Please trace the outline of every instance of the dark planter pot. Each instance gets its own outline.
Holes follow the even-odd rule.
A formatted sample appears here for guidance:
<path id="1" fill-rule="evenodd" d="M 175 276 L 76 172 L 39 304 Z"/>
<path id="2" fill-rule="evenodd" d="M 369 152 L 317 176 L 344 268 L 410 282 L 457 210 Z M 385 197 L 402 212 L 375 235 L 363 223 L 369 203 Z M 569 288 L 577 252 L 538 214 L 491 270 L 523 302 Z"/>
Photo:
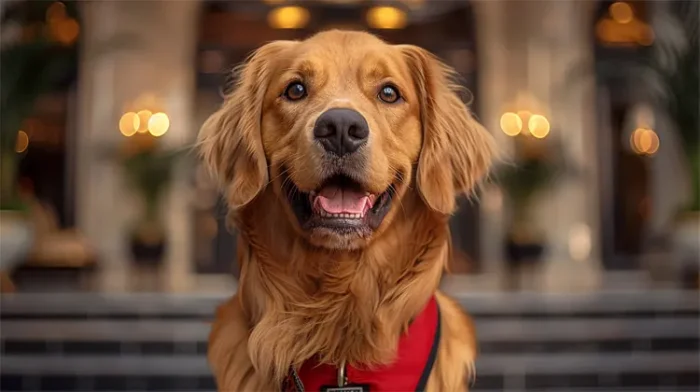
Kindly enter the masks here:
<path id="1" fill-rule="evenodd" d="M 163 259 L 167 246 L 166 242 L 162 240 L 158 242 L 149 242 L 147 243 L 142 241 L 137 238 L 132 238 L 130 245 L 130 248 L 133 262 L 139 266 L 158 267 L 162 265 Z"/>
<path id="2" fill-rule="evenodd" d="M 506 269 L 504 285 L 507 290 L 516 291 L 520 290 L 524 280 L 529 282 L 533 289 L 536 285 L 535 273 L 540 263 L 545 252 L 545 244 L 538 242 L 516 242 L 509 236 L 504 243 L 504 255 L 506 263 Z"/>
<path id="3" fill-rule="evenodd" d="M 505 241 L 505 256 L 508 262 L 509 263 L 518 265 L 528 263 L 536 263 L 540 261 L 545 251 L 545 244 L 536 242 L 528 243 L 518 243 L 509 238 Z"/>

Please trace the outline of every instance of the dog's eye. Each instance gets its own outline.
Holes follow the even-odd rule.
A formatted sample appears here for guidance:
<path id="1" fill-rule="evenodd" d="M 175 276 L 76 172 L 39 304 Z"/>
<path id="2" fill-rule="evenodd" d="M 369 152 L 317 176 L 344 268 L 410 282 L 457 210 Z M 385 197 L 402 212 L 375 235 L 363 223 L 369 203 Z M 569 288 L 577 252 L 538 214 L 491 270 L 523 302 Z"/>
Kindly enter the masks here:
<path id="1" fill-rule="evenodd" d="M 384 85 L 380 90 L 378 96 L 381 101 L 388 103 L 395 103 L 401 98 L 397 88 L 393 86 L 389 85 Z"/>
<path id="2" fill-rule="evenodd" d="M 291 82 L 285 90 L 284 95 L 288 100 L 294 101 L 299 100 L 305 97 L 307 93 L 305 86 L 300 82 Z"/>

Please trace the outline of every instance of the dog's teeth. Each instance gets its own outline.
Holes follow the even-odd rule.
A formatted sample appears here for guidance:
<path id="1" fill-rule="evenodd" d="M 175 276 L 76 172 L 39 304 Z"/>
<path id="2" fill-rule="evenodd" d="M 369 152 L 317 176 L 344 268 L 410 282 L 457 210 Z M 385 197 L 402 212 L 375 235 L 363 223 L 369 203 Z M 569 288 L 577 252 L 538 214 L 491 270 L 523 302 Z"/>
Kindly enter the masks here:
<path id="1" fill-rule="evenodd" d="M 344 219 L 359 219 L 363 218 L 364 214 L 362 213 L 331 213 L 327 211 L 323 210 L 319 210 L 318 213 L 321 217 L 327 218 Z"/>

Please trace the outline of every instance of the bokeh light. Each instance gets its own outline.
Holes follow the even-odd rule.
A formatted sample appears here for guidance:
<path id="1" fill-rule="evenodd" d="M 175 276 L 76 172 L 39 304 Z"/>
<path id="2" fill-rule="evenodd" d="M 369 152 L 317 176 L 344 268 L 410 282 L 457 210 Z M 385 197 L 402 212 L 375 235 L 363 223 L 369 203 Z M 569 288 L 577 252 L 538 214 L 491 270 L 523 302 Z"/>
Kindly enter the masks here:
<path id="1" fill-rule="evenodd" d="M 121 133 L 125 136 L 129 137 L 134 135 L 138 130 L 140 126 L 140 118 L 136 113 L 132 112 L 127 112 L 120 118 L 119 123 L 119 129 Z"/>
<path id="2" fill-rule="evenodd" d="M 165 113 L 160 112 L 152 115 L 149 120 L 147 127 L 150 134 L 156 137 L 164 135 L 168 130 L 170 125 L 170 121 L 168 117 Z"/>
<path id="3" fill-rule="evenodd" d="M 528 129 L 531 135 L 536 138 L 540 139 L 545 138 L 549 134 L 550 130 L 550 124 L 548 120 L 544 115 L 535 114 L 529 117 L 528 124 Z"/>
<path id="4" fill-rule="evenodd" d="M 136 113 L 139 118 L 139 125 L 137 129 L 138 133 L 144 133 L 148 132 L 148 124 L 150 119 L 152 115 L 152 112 L 148 110 L 142 110 Z"/>
<path id="5" fill-rule="evenodd" d="M 407 16 L 403 11 L 395 7 L 387 6 L 377 6 L 371 8 L 367 13 L 367 22 L 370 27 L 377 29 L 400 29 L 405 27 L 407 23 Z"/>
<path id="6" fill-rule="evenodd" d="M 521 131 L 523 127 L 523 123 L 521 118 L 515 113 L 511 112 L 505 112 L 501 117 L 500 122 L 500 126 L 502 130 L 506 135 L 510 136 L 514 136 L 518 135 Z"/>
<path id="7" fill-rule="evenodd" d="M 611 18 L 618 23 L 625 24 L 631 22 L 634 18 L 634 12 L 632 8 L 628 3 L 624 2 L 615 2 L 609 7 L 609 11 Z"/>
<path id="8" fill-rule="evenodd" d="M 65 45 L 69 45 L 75 42 L 78 37 L 80 31 L 80 27 L 78 23 L 75 19 L 70 18 L 57 21 L 52 27 L 52 33 L 55 39 L 61 43 Z"/>
<path id="9" fill-rule="evenodd" d="M 76 41 L 80 32 L 80 26 L 76 20 L 67 16 L 65 4 L 61 2 L 55 2 L 50 5 L 46 11 L 47 33 L 50 37 L 52 39 L 66 45 L 71 45 Z"/>
<path id="10" fill-rule="evenodd" d="M 22 153 L 26 151 L 28 147 L 29 143 L 29 139 L 28 135 L 25 131 L 21 130 L 19 130 L 17 134 L 16 140 L 15 151 L 18 153 Z"/>
<path id="11" fill-rule="evenodd" d="M 657 152 L 660 146 L 660 141 L 658 135 L 652 129 L 644 128 L 637 128 L 630 137 L 630 145 L 635 154 L 652 156 Z"/>
<path id="12" fill-rule="evenodd" d="M 304 28 L 310 19 L 310 15 L 309 11 L 302 7 L 298 6 L 286 6 L 273 9 L 268 13 L 267 20 L 271 27 L 279 29 L 295 29 Z"/>

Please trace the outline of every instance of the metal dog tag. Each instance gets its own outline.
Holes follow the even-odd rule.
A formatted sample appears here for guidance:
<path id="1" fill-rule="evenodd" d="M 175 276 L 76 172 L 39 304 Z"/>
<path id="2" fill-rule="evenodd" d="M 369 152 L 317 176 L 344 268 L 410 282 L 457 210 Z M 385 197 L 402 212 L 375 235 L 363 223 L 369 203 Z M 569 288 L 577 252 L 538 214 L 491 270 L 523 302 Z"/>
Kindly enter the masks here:
<path id="1" fill-rule="evenodd" d="M 370 392 L 369 385 L 347 385 L 343 386 L 325 386 L 321 387 L 321 392 Z"/>

